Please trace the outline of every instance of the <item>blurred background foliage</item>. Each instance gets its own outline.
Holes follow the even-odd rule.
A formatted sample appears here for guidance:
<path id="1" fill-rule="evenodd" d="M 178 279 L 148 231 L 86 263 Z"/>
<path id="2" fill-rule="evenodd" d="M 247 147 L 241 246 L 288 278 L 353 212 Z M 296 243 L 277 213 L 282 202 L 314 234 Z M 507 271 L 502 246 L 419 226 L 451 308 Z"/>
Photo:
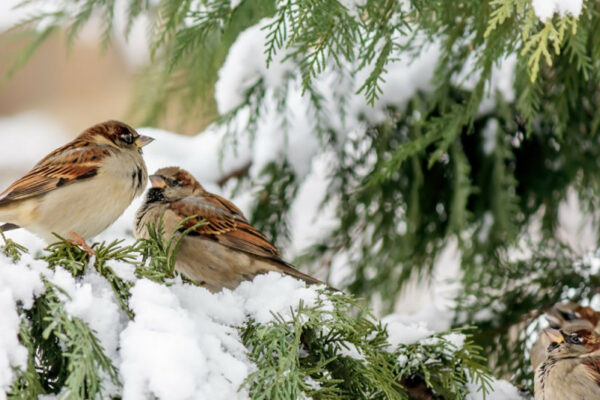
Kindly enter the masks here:
<path id="1" fill-rule="evenodd" d="M 323 152 L 334 153 L 324 205 L 335 204 L 336 227 L 297 258 L 297 264 L 326 276 L 340 256 L 347 270 L 334 284 L 369 301 L 381 313 L 399 306 L 406 283 L 414 280 L 431 281 L 441 252 L 451 244 L 459 251 L 461 291 L 455 301 L 455 325 L 476 324 L 478 344 L 484 345 L 498 374 L 525 385 L 531 384 L 531 371 L 525 354 L 529 335 L 536 329 L 544 309 L 563 299 L 592 302 L 597 291 L 597 270 L 580 260 L 584 246 L 560 235 L 560 208 L 571 201 L 592 227 L 586 241 L 597 248 L 600 183 L 599 109 L 600 95 L 600 3 L 586 0 L 580 17 L 566 14 L 539 21 L 529 0 L 455 1 L 311 1 L 217 0 L 125 1 L 127 12 L 126 32 L 141 18 L 149 20 L 149 63 L 134 70 L 125 68 L 110 45 L 101 61 L 77 40 L 92 17 L 108 43 L 114 28 L 115 0 L 63 1 L 75 8 L 31 13 L 17 29 L 1 38 L 15 52 L 2 67 L 8 74 L 21 67 L 0 94 L 0 111 L 12 110 L 20 96 L 47 84 L 39 80 L 29 89 L 23 77 L 48 74 L 54 63 L 62 63 L 63 41 L 71 50 L 72 62 L 95 66 L 85 77 L 52 75 L 53 84 L 41 102 L 53 110 L 70 91 L 67 80 L 92 97 L 94 90 L 86 87 L 111 74 L 111 86 L 98 88 L 98 103 L 88 102 L 89 113 L 114 112 L 129 104 L 127 118 L 137 125 L 149 125 L 195 134 L 213 122 L 227 125 L 231 136 L 256 128 L 256 121 L 265 115 L 269 96 L 285 111 L 289 85 L 300 84 L 312 110 L 311 118 Z M 331 124 L 332 112 L 342 119 L 353 110 L 341 93 L 333 110 L 325 108 L 319 80 L 328 73 L 348 82 L 347 94 L 363 96 L 368 104 L 378 104 L 390 66 L 400 58 L 407 63 L 432 44 L 440 46 L 430 90 L 408 90 L 408 99 L 401 104 L 386 104 L 384 121 L 373 122 L 362 115 L 354 115 L 365 127 L 358 135 Z M 272 18 L 266 27 L 265 60 L 274 64 L 280 55 L 294 66 L 285 77 L 284 91 L 276 92 L 261 79 L 247 86 L 242 103 L 220 113 L 214 95 L 220 69 L 240 33 L 267 17 Z M 258 195 L 250 214 L 252 221 L 283 248 L 289 242 L 288 215 L 300 181 L 284 153 L 261 171 L 260 179 L 248 179 L 248 168 L 231 172 L 221 183 L 233 180 L 238 192 L 252 187 Z M 495 66 L 511 57 L 514 61 L 514 78 L 509 84 L 512 96 L 492 84 Z"/>

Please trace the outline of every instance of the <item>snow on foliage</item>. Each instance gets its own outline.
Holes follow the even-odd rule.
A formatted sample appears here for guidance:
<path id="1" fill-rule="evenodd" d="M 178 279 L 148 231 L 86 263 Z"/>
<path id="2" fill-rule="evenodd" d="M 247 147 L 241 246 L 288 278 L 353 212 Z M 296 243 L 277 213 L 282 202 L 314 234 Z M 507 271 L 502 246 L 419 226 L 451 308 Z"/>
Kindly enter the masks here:
<path id="1" fill-rule="evenodd" d="M 303 90 L 302 84 L 297 74 L 298 67 L 283 51 L 278 52 L 268 66 L 263 55 L 268 30 L 264 28 L 272 23 L 272 19 L 265 19 L 241 33 L 232 46 L 223 66 L 219 72 L 219 79 L 215 87 L 215 96 L 220 114 L 227 114 L 243 104 L 249 90 L 256 85 L 261 85 L 266 92 L 264 100 L 261 104 L 261 117 L 257 122 L 252 158 L 253 162 L 252 169 L 256 174 L 260 173 L 265 165 L 276 159 L 279 154 L 284 153 L 298 175 L 303 178 L 309 171 L 310 161 L 320 150 L 315 114 L 311 98 Z M 400 107 L 418 90 L 428 90 L 432 88 L 430 83 L 439 53 L 439 44 L 426 44 L 414 59 L 403 59 L 390 63 L 382 87 L 382 93 L 374 107 L 369 105 L 364 95 L 356 92 L 370 71 L 361 71 L 355 79 L 326 70 L 315 84 L 315 90 L 322 97 L 320 105 L 327 115 L 326 128 L 334 130 L 341 139 L 354 130 L 365 131 L 365 120 L 373 124 L 384 121 L 387 115 L 386 108 L 391 106 Z M 239 139 L 251 134 L 242 129 L 235 133 Z M 346 114 L 340 113 L 340 102 L 348 103 Z M 246 118 L 244 113 L 239 119 Z M 286 131 L 295 134 L 286 135 Z"/>
<path id="2" fill-rule="evenodd" d="M 249 319 L 259 323 L 268 323 L 277 314 L 288 319 L 301 302 L 308 307 L 314 305 L 320 295 L 314 287 L 308 287 L 302 282 L 274 273 L 257 277 L 253 282 L 245 282 L 233 291 L 225 290 L 217 294 L 177 281 L 172 286 L 164 286 L 148 280 L 135 278 L 132 265 L 114 261 L 108 263 L 122 278 L 135 282 L 131 291 L 130 306 L 136 317 L 131 321 L 121 308 L 107 281 L 91 268 L 79 279 L 60 268 L 49 270 L 45 262 L 30 255 L 42 254 L 45 245 L 39 239 L 23 230 L 8 233 L 10 237 L 30 249 L 16 265 L 6 257 L 0 258 L 0 305 L 4 316 L 3 333 L 0 337 L 0 387 L 3 392 L 9 388 L 14 376 L 14 368 L 24 368 L 28 352 L 17 340 L 20 322 L 16 311 L 17 303 L 26 310 L 32 306 L 34 297 L 43 291 L 41 276 L 65 290 L 60 296 L 68 314 L 82 319 L 92 328 L 108 356 L 119 371 L 124 399 L 145 399 L 150 393 L 160 399 L 176 399 L 211 398 L 219 399 L 248 398 L 248 392 L 239 389 L 243 381 L 257 368 L 249 359 L 238 329 Z M 216 153 L 218 145 L 217 133 L 188 138 L 144 128 L 144 133 L 159 138 L 161 146 L 149 147 L 146 158 L 151 170 L 161 164 L 183 164 L 193 168 L 192 156 L 200 152 L 207 155 Z M 435 333 L 422 324 L 402 323 L 400 317 L 390 316 L 383 320 L 387 325 L 389 348 L 425 341 Z M 126 243 L 132 243 L 131 224 L 138 201 L 98 239 L 128 238 Z M 203 176 L 209 183 L 218 177 L 218 172 L 191 168 L 198 175 Z M 116 387 L 106 376 L 104 380 L 105 393 L 115 393 Z M 459 349 L 462 338 L 448 335 L 448 340 Z M 0 161 L 0 168 L 17 156 L 13 154 Z M 355 348 L 353 354 L 361 357 Z"/>
<path id="3" fill-rule="evenodd" d="M 17 304 L 21 304 L 26 308 L 32 307 L 34 296 L 42 292 L 43 286 L 38 273 L 26 265 L 10 265 L 10 260 L 0 254 L 0 315 L 2 315 L 2 328 L 0 334 L 0 398 L 5 397 L 5 393 L 10 387 L 14 378 L 14 368 L 26 369 L 27 357 L 27 350 L 19 343 L 18 338 L 19 327 L 21 322 L 17 313 Z"/>
<path id="4" fill-rule="evenodd" d="M 545 21 L 556 13 L 557 13 L 561 16 L 570 15 L 578 18 L 583 8 L 583 0 L 532 0 L 532 5 L 536 15 L 541 21 Z"/>
<path id="5" fill-rule="evenodd" d="M 92 328 L 120 374 L 124 399 L 145 399 L 151 394 L 160 399 L 214 398 L 219 399 L 248 398 L 248 392 L 239 386 L 258 368 L 249 358 L 238 329 L 249 319 L 263 324 L 271 321 L 275 313 L 288 319 L 299 304 L 314 305 L 319 295 L 317 291 L 294 279 L 274 274 L 260 276 L 236 289 L 215 294 L 180 282 L 167 286 L 134 277 L 132 266 L 123 263 L 109 262 L 120 277 L 134 282 L 129 304 L 136 317 L 131 321 L 121 308 L 106 280 L 91 269 L 80 280 L 63 270 L 49 271 L 42 262 L 26 254 L 16 266 L 4 258 L 0 259 L 0 305 L 5 316 L 5 328 L 0 338 L 0 388 L 6 392 L 14 378 L 13 367 L 23 368 L 27 360 L 25 348 L 18 343 L 19 320 L 16 311 L 17 301 L 26 309 L 31 307 L 33 299 L 43 289 L 39 273 L 66 291 L 61 297 L 70 316 L 80 318 Z M 219 112 L 226 114 L 242 104 L 248 90 L 260 82 L 266 91 L 262 114 L 253 133 L 238 128 L 233 139 L 225 126 L 212 125 L 201 135 L 186 137 L 157 129 L 143 128 L 139 132 L 156 138 L 155 144 L 144 149 L 149 171 L 169 165 L 178 165 L 190 171 L 211 191 L 227 191 L 216 186 L 218 178 L 251 162 L 250 179 L 258 179 L 264 167 L 284 153 L 303 185 L 293 207 L 302 211 L 302 217 L 293 219 L 291 249 L 299 248 L 318 240 L 317 236 L 307 237 L 301 232 L 323 232 L 331 229 L 333 219 L 321 218 L 317 220 L 305 217 L 317 214 L 327 187 L 327 153 L 323 153 L 316 130 L 314 112 L 299 80 L 287 81 L 286 77 L 295 73 L 296 65 L 283 54 L 277 56 L 267 69 L 264 57 L 265 30 L 261 28 L 270 21 L 265 20 L 239 35 L 221 69 L 215 91 Z M 343 78 L 327 71 L 316 84 L 328 117 L 326 127 L 337 132 L 342 139 L 352 133 L 359 134 L 365 130 L 365 120 L 374 124 L 385 121 L 389 106 L 400 108 L 416 91 L 432 89 L 430 83 L 439 54 L 439 43 L 424 45 L 413 60 L 399 60 L 389 63 L 382 94 L 373 108 L 357 90 L 365 76 Z M 65 138 L 53 128 L 49 133 L 46 121 L 25 115 L 0 121 L 0 133 L 9 132 L 12 145 L 4 148 L 18 148 L 27 141 L 28 156 L 0 150 L 0 167 L 18 166 L 18 170 L 8 172 L 16 178 Z M 408 320 L 407 316 L 394 315 L 384 318 L 390 351 L 402 345 L 425 344 L 436 331 L 429 323 Z M 136 200 L 120 219 L 97 239 L 102 240 L 125 238 L 132 244 L 131 225 L 140 200 Z M 10 233 L 10 237 L 29 248 L 30 254 L 38 254 L 45 246 L 32 235 L 20 231 Z M 514 62 L 508 61 L 508 68 L 498 67 L 498 82 L 491 89 L 509 90 Z M 453 333 L 442 337 L 459 351 L 465 343 L 465 335 Z M 234 200 L 245 212 L 250 208 L 252 193 L 238 195 Z M 340 99 L 350 104 L 344 117 L 337 112 Z M 350 343 L 346 352 L 357 358 L 364 356 Z M 44 132 L 44 140 L 33 143 L 31 132 Z M 116 389 L 107 377 L 104 382 L 109 394 Z M 498 385 L 498 393 L 509 393 L 505 383 Z M 286 99 L 285 110 L 280 107 L 281 97 Z"/>

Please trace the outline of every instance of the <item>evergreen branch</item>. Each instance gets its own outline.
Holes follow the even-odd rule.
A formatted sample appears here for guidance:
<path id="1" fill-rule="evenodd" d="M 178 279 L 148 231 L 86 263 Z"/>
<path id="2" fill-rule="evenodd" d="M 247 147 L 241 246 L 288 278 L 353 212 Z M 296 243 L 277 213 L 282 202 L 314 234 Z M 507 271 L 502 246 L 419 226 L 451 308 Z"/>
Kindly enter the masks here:
<path id="1" fill-rule="evenodd" d="M 186 18 L 189 22 L 181 28 L 176 30 L 174 39 L 175 45 L 167 70 L 172 71 L 176 65 L 180 62 L 183 57 L 189 55 L 200 47 L 204 46 L 211 34 L 216 34 L 228 23 L 231 16 L 231 8 L 228 0 L 214 0 L 206 2 L 203 10 L 186 13 Z"/>
<path id="2" fill-rule="evenodd" d="M 477 325 L 478 331 L 476 338 L 483 346 L 486 353 L 493 359 L 503 357 L 496 364 L 495 373 L 509 373 L 521 382 L 531 385 L 533 372 L 527 358 L 522 356 L 527 352 L 527 343 L 530 331 L 535 331 L 538 325 L 535 319 L 553 305 L 566 299 L 576 302 L 585 299 L 590 299 L 597 294 L 600 284 L 599 277 L 593 273 L 594 268 L 587 260 L 581 260 L 567 248 L 549 240 L 531 259 L 525 261 L 507 262 L 505 256 L 500 256 L 501 267 L 486 273 L 477 280 L 473 278 L 468 290 L 459 298 L 459 307 L 461 318 L 460 323 L 469 322 Z M 487 311 L 480 314 L 470 313 L 475 309 Z M 561 285 L 553 285 L 558 281 Z"/>
<path id="3" fill-rule="evenodd" d="M 136 266 L 136 274 L 139 278 L 144 277 L 160 283 L 165 283 L 175 277 L 176 272 L 175 268 L 177 253 L 183 241 L 188 234 L 198 228 L 207 224 L 204 218 L 188 227 L 189 222 L 198 218 L 196 215 L 187 217 L 181 221 L 173 232 L 165 232 L 164 221 L 163 216 L 155 223 L 152 222 L 147 225 L 148 238 L 139 239 L 136 247 L 142 256 L 142 261 Z"/>
<path id="4" fill-rule="evenodd" d="M 395 349 L 390 348 L 386 327 L 374 323 L 371 316 L 350 297 L 339 294 L 330 295 L 322 292 L 315 305 L 310 307 L 302 304 L 287 319 L 278 314 L 268 324 L 261 324 L 251 321 L 242 329 L 242 339 L 250 351 L 249 357 L 259 368 L 246 379 L 244 385 L 253 399 L 283 399 L 307 396 L 326 399 L 353 398 L 394 399 L 408 399 L 415 386 L 404 386 L 422 379 L 430 395 L 443 395 L 447 398 L 466 399 L 466 389 L 467 373 L 475 377 L 484 391 L 489 390 L 489 376 L 482 364 L 483 358 L 478 355 L 480 350 L 470 342 L 459 348 L 446 338 L 457 337 L 460 332 L 442 333 L 413 345 L 402 345 Z M 425 363 L 424 360 L 439 360 Z"/>
<path id="5" fill-rule="evenodd" d="M 279 4 L 276 16 L 275 15 L 274 20 L 262 28 L 263 30 L 267 31 L 265 47 L 266 63 L 267 67 L 270 66 L 277 52 L 282 48 L 287 39 L 287 19 L 291 17 L 292 0 L 288 0 L 283 4 Z"/>
<path id="6" fill-rule="evenodd" d="M 66 364 L 66 378 L 64 382 L 64 389 L 61 393 L 61 399 L 77 399 L 94 398 L 102 393 L 102 378 L 99 371 L 105 372 L 114 384 L 120 385 L 118 371 L 104 352 L 103 347 L 85 322 L 80 319 L 69 316 L 64 310 L 64 306 L 56 293 L 62 289 L 44 279 L 46 290 L 44 297 L 47 309 L 47 315 L 44 321 L 46 327 L 43 332 L 43 338 L 47 339 L 50 335 L 56 336 L 64 345 L 66 350 L 63 354 Z"/>
<path id="7" fill-rule="evenodd" d="M 36 351 L 34 343 L 35 341 L 30 330 L 29 323 L 22 319 L 19 332 L 19 341 L 27 350 L 28 354 L 27 367 L 25 371 L 17 370 L 17 376 L 13 381 L 11 389 L 7 394 L 7 399 L 14 400 L 26 400 L 35 399 L 46 393 L 40 381 L 40 377 L 36 370 Z"/>
<path id="8" fill-rule="evenodd" d="M 289 232 L 286 209 L 286 205 L 290 203 L 296 196 L 298 188 L 298 183 L 295 174 L 288 162 L 278 163 L 274 162 L 268 164 L 263 170 L 260 177 L 266 182 L 261 186 L 257 196 L 258 200 L 250 214 L 250 219 L 259 231 L 265 233 L 270 238 L 272 242 L 280 247 L 289 241 Z"/>
<path id="9" fill-rule="evenodd" d="M 15 242 L 11 239 L 6 238 L 4 233 L 0 227 L 0 236 L 4 244 L 0 245 L 0 252 L 11 259 L 15 263 L 19 261 L 23 253 L 27 253 L 29 249 Z"/>
<path id="10" fill-rule="evenodd" d="M 131 319 L 134 316 L 128 304 L 132 283 L 120 278 L 111 267 L 106 264 L 110 260 L 119 261 L 135 265 L 139 251 L 136 247 L 124 246 L 120 246 L 125 240 L 116 240 L 108 244 L 104 242 L 92 244 L 95 254 L 94 258 L 91 261 L 87 252 L 79 247 L 71 243 L 58 235 L 55 235 L 60 241 L 53 243 L 47 247 L 48 254 L 40 257 L 48 263 L 49 268 L 54 270 L 58 266 L 64 268 L 68 271 L 75 277 L 81 277 L 89 266 L 93 266 L 99 274 L 103 276 L 110 284 L 121 307 L 128 315 Z"/>

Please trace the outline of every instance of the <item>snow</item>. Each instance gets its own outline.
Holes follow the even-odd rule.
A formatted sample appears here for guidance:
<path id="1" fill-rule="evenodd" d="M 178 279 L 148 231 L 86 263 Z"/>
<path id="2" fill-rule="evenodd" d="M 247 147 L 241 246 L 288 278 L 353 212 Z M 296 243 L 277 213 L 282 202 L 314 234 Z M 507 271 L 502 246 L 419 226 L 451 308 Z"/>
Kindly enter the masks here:
<path id="1" fill-rule="evenodd" d="M 50 278 L 52 282 L 64 290 L 67 296 L 58 294 L 65 303 L 65 309 L 71 316 L 80 318 L 84 321 L 95 331 L 107 354 L 113 360 L 118 359 L 118 352 L 119 342 L 118 333 L 123 329 L 122 322 L 125 318 L 108 282 L 91 268 L 81 280 L 77 280 L 66 270 L 58 268 Z"/>
<path id="2" fill-rule="evenodd" d="M 318 296 L 314 286 L 308 287 L 302 282 L 290 277 L 282 277 L 278 274 L 269 274 L 257 276 L 251 284 L 248 282 L 243 282 L 234 292 L 241 294 L 245 299 L 244 306 L 248 314 L 256 321 L 260 323 L 265 323 L 272 320 L 274 312 L 291 318 L 290 310 L 294 309 L 301 302 L 308 307 L 314 306 Z"/>
<path id="3" fill-rule="evenodd" d="M 283 90 L 286 75 L 293 74 L 295 66 L 291 60 L 284 60 L 283 53 L 278 53 L 268 67 L 264 56 L 256 56 L 263 53 L 266 36 L 266 31 L 262 28 L 272 21 L 267 18 L 260 23 L 242 32 L 231 47 L 226 60 L 219 72 L 219 78 L 215 87 L 215 96 L 220 114 L 224 114 L 234 109 L 244 101 L 245 94 L 249 88 L 257 83 L 259 79 L 264 79 L 264 84 L 267 89 Z"/>
<path id="4" fill-rule="evenodd" d="M 231 0 L 230 5 L 231 9 L 235 9 L 236 8 L 241 4 L 243 0 Z"/>
<path id="5" fill-rule="evenodd" d="M 219 73 L 219 78 L 215 87 L 215 96 L 219 112 L 223 114 L 234 110 L 243 103 L 248 89 L 260 82 L 267 93 L 261 104 L 261 117 L 257 122 L 256 135 L 253 142 L 251 158 L 252 162 L 251 176 L 256 177 L 266 164 L 283 156 L 289 161 L 299 177 L 304 178 L 309 172 L 312 159 L 321 153 L 320 138 L 316 135 L 318 119 L 308 94 L 304 93 L 300 78 L 297 74 L 298 67 L 284 50 L 279 50 L 267 69 L 264 53 L 264 47 L 268 30 L 264 28 L 273 20 L 265 18 L 256 25 L 242 32 L 235 41 Z M 340 76 L 327 69 L 314 83 L 315 89 L 322 97 L 322 107 L 327 118 L 322 128 L 334 130 L 341 139 L 355 131 L 364 132 L 366 120 L 372 123 L 382 122 L 386 117 L 388 107 L 401 107 L 418 90 L 432 90 L 431 80 L 439 53 L 439 44 L 433 43 L 424 46 L 414 60 L 403 59 L 392 62 L 387 66 L 388 72 L 382 85 L 382 94 L 373 108 L 367 101 L 363 93 L 356 93 L 369 74 L 369 69 L 361 70 L 353 81 L 349 76 Z M 236 138 L 246 140 L 251 134 L 244 129 L 236 133 Z M 340 101 L 347 102 L 347 114 L 344 118 L 339 111 Z M 237 120 L 242 121 L 248 116 L 243 113 Z"/>
<path id="6" fill-rule="evenodd" d="M 31 308 L 35 296 L 43 291 L 43 284 L 38 274 L 24 265 L 13 265 L 5 256 L 0 254 L 0 315 L 2 315 L 2 328 L 0 332 L 0 399 L 6 398 L 5 392 L 9 389 L 14 378 L 14 368 L 25 368 L 27 364 L 27 349 L 19 343 L 18 334 L 21 322 L 17 312 L 17 304 L 21 304 L 25 308 Z"/>
<path id="7" fill-rule="evenodd" d="M 583 0 L 532 0 L 532 5 L 536 16 L 543 22 L 552 17 L 556 13 L 562 16 L 570 15 L 577 18 L 581 13 L 583 5 Z"/>
<path id="8" fill-rule="evenodd" d="M 249 364 L 242 351 L 237 352 L 239 358 L 234 357 L 227 352 L 227 335 L 235 335 L 235 331 L 225 326 L 216 334 L 209 332 L 214 329 L 214 324 L 206 314 L 193 311 L 200 302 L 183 304 L 172 289 L 146 280 L 140 280 L 133 289 L 130 303 L 136 317 L 121 334 L 121 351 L 123 360 L 120 367 L 123 383 L 123 398 L 128 399 L 146 399 L 150 393 L 161 399 L 172 399 L 213 398 L 217 399 L 242 398 L 242 393 L 238 394 L 237 389 L 247 374 Z M 228 362 L 219 359 L 226 357 Z M 204 288 L 195 291 L 202 292 Z M 201 293 L 197 297 L 202 298 Z"/>
<path id="9" fill-rule="evenodd" d="M 433 334 L 434 332 L 428 329 L 425 322 L 421 322 L 406 324 L 402 322 L 402 316 L 396 315 L 392 315 L 382 318 L 382 323 L 386 325 L 387 330 L 390 336 L 389 341 L 391 350 L 401 344 L 412 344 Z"/>
<path id="10" fill-rule="evenodd" d="M 63 297 L 68 314 L 83 319 L 95 331 L 104 349 L 120 372 L 125 400 L 145 399 L 152 395 L 160 399 L 194 399 L 198 398 L 247 399 L 247 393 L 238 390 L 245 378 L 256 368 L 249 360 L 237 329 L 250 318 L 261 323 L 268 323 L 276 312 L 285 319 L 290 317 L 301 301 L 308 306 L 316 304 L 319 295 L 316 289 L 292 278 L 274 273 L 259 276 L 253 282 L 244 282 L 234 291 L 227 290 L 214 294 L 203 289 L 177 282 L 168 287 L 144 279 L 136 280 L 131 265 L 114 261 L 109 264 L 120 276 L 133 282 L 131 306 L 136 318 L 131 321 L 120 308 L 107 282 L 91 269 L 80 279 L 76 279 L 63 269 L 48 271 L 44 262 L 26 254 L 16 266 L 4 257 L 0 260 L 0 308 L 5 316 L 0 341 L 0 389 L 7 390 L 14 375 L 12 367 L 24 367 L 27 352 L 17 341 L 19 322 L 15 306 L 18 300 L 25 307 L 31 307 L 34 296 L 42 291 L 40 273 L 66 291 Z M 253 148 L 241 147 L 237 154 L 225 152 L 220 165 L 218 147 L 226 132 L 213 126 L 202 136 L 186 137 L 155 129 L 141 128 L 139 132 L 155 137 L 160 146 L 154 144 L 145 148 L 145 158 L 151 171 L 163 165 L 181 165 L 189 169 L 208 187 L 219 189 L 214 183 L 222 174 L 249 161 Z M 12 127 L 0 134 L 10 133 L 14 147 L 20 148 L 25 141 L 34 153 L 43 153 L 65 141 L 65 132 L 61 129 L 50 129 L 44 139 L 37 142 L 31 140 L 31 135 L 16 135 L 25 132 L 44 132 L 45 117 L 33 114 L 28 114 L 0 120 L 0 127 Z M 293 207 L 298 214 L 304 208 L 315 218 L 319 217 L 320 190 L 323 196 L 327 185 L 328 156 L 317 156 L 311 163 L 301 198 Z M 429 323 L 412 320 L 410 316 L 397 314 L 383 318 L 388 327 L 390 348 L 426 339 L 436 332 Z M 139 198 L 98 240 L 126 239 L 132 243 L 131 228 L 134 215 L 140 202 Z M 31 254 L 38 254 L 46 246 L 41 240 L 23 229 L 6 233 L 10 237 L 29 248 Z M 6 150 L 0 160 L 0 170 L 14 163 L 19 166 L 10 177 L 23 173 L 38 160 L 28 158 L 27 162 L 16 163 L 24 155 Z M 302 242 L 310 242 L 306 235 L 314 220 L 297 215 L 293 228 L 304 232 Z M 353 357 L 362 357 L 355 349 L 349 348 L 343 353 Z M 104 385 L 108 393 L 114 393 L 115 387 L 106 379 Z M 453 343 L 460 344 L 460 337 L 449 336 Z M 330 224 L 335 220 L 331 217 L 322 224 Z"/>
<path id="11" fill-rule="evenodd" d="M 516 54 L 510 54 L 493 65 L 489 82 L 486 84 L 484 97 L 481 102 L 478 110 L 480 114 L 492 111 L 496 104 L 496 92 L 500 93 L 505 101 L 509 102 L 515 99 L 514 85 L 515 73 L 517 58 Z M 477 67 L 477 57 L 481 53 L 478 51 L 472 51 L 463 66 L 452 78 L 452 83 L 466 90 L 474 90 L 481 77 L 481 72 Z"/>
<path id="12" fill-rule="evenodd" d="M 497 143 L 497 135 L 499 127 L 498 120 L 494 118 L 490 118 L 486 123 L 482 131 L 483 140 L 482 149 L 485 155 L 489 155 L 493 152 L 496 147 Z"/>
<path id="13" fill-rule="evenodd" d="M 256 367 L 249 361 L 237 329 L 249 318 L 265 324 L 277 313 L 288 319 L 300 301 L 311 306 L 318 300 L 318 292 L 299 281 L 273 273 L 243 283 L 234 291 L 225 290 L 216 294 L 178 282 L 168 287 L 145 280 L 137 280 L 129 264 L 113 262 L 109 265 L 121 276 L 133 282 L 131 307 L 136 316 L 131 322 L 120 308 L 109 285 L 94 271 L 77 280 L 60 268 L 55 272 L 46 270 L 43 263 L 26 254 L 18 266 L 0 258 L 0 308 L 5 316 L 4 330 L 0 337 L 0 387 L 5 390 L 13 378 L 12 367 L 24 367 L 26 352 L 16 339 L 19 323 L 14 304 L 20 300 L 26 308 L 31 306 L 34 295 L 41 292 L 40 272 L 65 290 L 68 296 L 63 296 L 68 314 L 84 319 L 96 333 L 106 351 L 120 371 L 125 400 L 145 399 L 154 396 L 160 399 L 190 399 L 203 398 L 228 399 L 247 398 L 247 394 L 237 388 Z M 298 68 L 283 52 L 277 55 L 267 70 L 264 59 L 265 30 L 260 29 L 270 20 L 264 20 L 239 35 L 220 72 L 215 94 L 219 111 L 225 113 L 239 107 L 248 88 L 262 80 L 267 95 L 261 105 L 263 112 L 254 134 L 243 129 L 248 110 L 243 110 L 233 124 L 233 135 L 223 127 L 211 126 L 200 135 L 187 137 L 152 128 L 138 128 L 140 133 L 154 137 L 157 141 L 143 150 L 150 173 L 163 166 L 177 165 L 189 170 L 209 190 L 229 196 L 228 187 L 222 188 L 215 183 L 230 172 L 250 164 L 249 177 L 251 182 L 259 181 L 262 170 L 268 163 L 284 158 L 289 160 L 300 184 L 299 193 L 291 207 L 292 242 L 289 251 L 296 254 L 318 242 L 337 226 L 335 200 L 322 210 L 321 205 L 329 187 L 333 150 L 322 151 L 321 139 L 316 134 L 317 118 L 297 76 L 288 82 Z M 315 83 L 316 89 L 322 94 L 326 128 L 336 132 L 342 146 L 346 137 L 364 135 L 366 122 L 377 123 L 386 119 L 388 106 L 400 109 L 417 90 L 432 90 L 431 80 L 439 54 L 439 43 L 428 43 L 413 60 L 401 59 L 388 64 L 382 95 L 373 108 L 357 90 L 370 71 L 361 71 L 355 79 L 325 71 Z M 450 243 L 437 262 L 433 286 L 415 286 L 422 294 L 417 305 L 414 297 L 398 304 L 403 311 L 383 318 L 389 334 L 389 348 L 428 340 L 432 334 L 448 329 L 453 316 L 450 299 L 457 289 L 451 284 L 440 284 L 448 278 L 456 277 L 460 267 L 456 244 Z M 47 116 L 27 113 L 0 120 L 0 135 L 7 146 L 0 147 L 0 184 L 5 185 L 25 172 L 50 150 L 67 141 L 67 133 Z M 147 62 L 147 46 L 143 40 L 146 21 L 137 21 L 128 42 L 117 35 L 117 42 L 134 68 Z M 132 221 L 142 199 L 137 199 L 98 240 L 126 239 L 132 243 Z M 508 60 L 494 67 L 490 96 L 497 90 L 507 97 L 513 96 L 514 61 Z M 28 247 L 33 255 L 42 250 L 45 244 L 24 230 L 9 232 L 10 237 Z M 350 252 L 332 260 L 332 284 L 344 281 L 346 261 L 353 256 Z M 247 213 L 254 197 L 250 188 L 232 199 Z M 125 25 L 122 12 L 124 1 L 118 1 L 116 31 L 123 32 Z M 461 348 L 465 336 L 450 333 L 444 338 Z M 340 99 L 348 103 L 348 115 L 343 119 L 338 111 Z M 500 380 L 497 393 L 510 393 L 510 385 Z M 364 0 L 345 0 L 343 4 L 352 10 Z M 357 349 L 349 347 L 344 354 L 360 359 Z M 411 302 L 415 309 L 407 310 L 399 305 Z M 242 0 L 233 0 L 230 7 L 236 8 Z M 27 148 L 28 152 L 15 152 L 14 148 Z M 224 141 L 238 145 L 221 147 Z M 287 99 L 286 107 L 281 108 L 281 99 Z M 0 30 L 4 26 L 0 8 Z"/>
<path id="14" fill-rule="evenodd" d="M 21 2 L 20 0 L 5 0 L 0 3 L 0 32 L 4 30 L 8 29 L 14 25 L 16 21 L 24 17 L 24 13 L 23 10 L 15 10 L 15 6 Z"/>
<path id="15" fill-rule="evenodd" d="M 492 388 L 490 393 L 488 393 L 484 398 L 483 394 L 476 391 L 477 385 L 470 383 L 467 384 L 471 391 L 468 397 L 468 400 L 517 400 L 525 397 L 520 394 L 518 389 L 505 380 L 497 380 L 493 379 L 491 383 Z"/>
<path id="16" fill-rule="evenodd" d="M 238 388 L 254 367 L 247 358 L 246 350 L 236 329 L 249 318 L 261 323 L 272 321 L 275 312 L 288 319 L 297 307 L 301 299 L 308 305 L 313 304 L 318 296 L 315 288 L 307 288 L 303 282 L 275 273 L 257 277 L 253 282 L 244 282 L 234 291 L 225 290 L 220 293 L 213 294 L 204 289 L 178 283 L 169 288 L 147 280 L 138 281 L 132 291 L 131 305 L 136 317 L 121 334 L 121 351 L 123 359 L 121 367 L 125 399 L 145 399 L 149 393 L 163 399 L 180 399 L 205 398 L 223 399 L 246 398 L 246 392 L 238 392 Z"/>

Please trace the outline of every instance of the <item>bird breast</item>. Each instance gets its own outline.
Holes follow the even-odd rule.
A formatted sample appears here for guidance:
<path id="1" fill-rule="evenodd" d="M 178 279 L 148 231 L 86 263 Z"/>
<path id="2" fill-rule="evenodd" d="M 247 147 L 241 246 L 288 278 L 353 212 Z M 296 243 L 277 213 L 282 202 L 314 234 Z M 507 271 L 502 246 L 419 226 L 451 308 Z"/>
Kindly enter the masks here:
<path id="1" fill-rule="evenodd" d="M 95 236 L 110 226 L 124 211 L 136 196 L 142 193 L 146 185 L 147 177 L 146 167 L 140 154 L 131 152 L 118 152 L 105 159 L 100 166 L 97 175 L 91 178 L 70 184 L 48 193 L 41 199 L 36 211 L 38 218 L 27 228 L 41 236 L 47 241 L 56 241 L 50 232 L 55 232 L 62 236 L 68 236 L 72 231 L 87 239 Z"/>
<path id="2" fill-rule="evenodd" d="M 600 399 L 600 387 L 590 374 L 585 365 L 579 362 L 577 358 L 569 358 L 558 360 L 547 360 L 540 366 L 536 372 L 535 387 L 535 400 L 571 400 L 594 399 Z"/>

